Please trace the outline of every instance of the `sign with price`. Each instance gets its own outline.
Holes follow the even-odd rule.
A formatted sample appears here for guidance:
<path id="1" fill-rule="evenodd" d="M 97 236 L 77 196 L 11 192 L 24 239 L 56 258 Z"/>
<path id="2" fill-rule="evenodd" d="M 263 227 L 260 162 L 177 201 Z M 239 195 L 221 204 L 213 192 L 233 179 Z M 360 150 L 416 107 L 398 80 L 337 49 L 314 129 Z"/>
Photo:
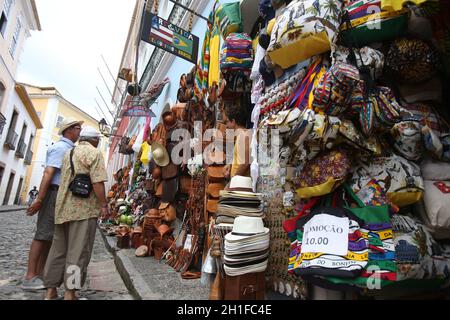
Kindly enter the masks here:
<path id="1" fill-rule="evenodd" d="M 342 218 L 327 214 L 319 214 L 315 216 L 305 224 L 304 229 L 301 251 L 303 253 L 320 253 L 338 255 L 346 255 L 348 252 L 348 242 L 349 220 L 346 216 Z"/>

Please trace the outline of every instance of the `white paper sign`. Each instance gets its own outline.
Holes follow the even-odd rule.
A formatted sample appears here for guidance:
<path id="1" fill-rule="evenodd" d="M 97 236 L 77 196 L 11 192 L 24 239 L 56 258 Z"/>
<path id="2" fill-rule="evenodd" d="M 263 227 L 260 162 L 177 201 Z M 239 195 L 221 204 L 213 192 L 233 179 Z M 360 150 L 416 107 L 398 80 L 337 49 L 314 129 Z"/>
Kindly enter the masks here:
<path id="1" fill-rule="evenodd" d="M 321 253 L 339 255 L 346 255 L 348 252 L 348 243 L 349 221 L 348 217 L 341 218 L 326 214 L 318 214 L 305 224 L 301 250 L 302 253 Z"/>

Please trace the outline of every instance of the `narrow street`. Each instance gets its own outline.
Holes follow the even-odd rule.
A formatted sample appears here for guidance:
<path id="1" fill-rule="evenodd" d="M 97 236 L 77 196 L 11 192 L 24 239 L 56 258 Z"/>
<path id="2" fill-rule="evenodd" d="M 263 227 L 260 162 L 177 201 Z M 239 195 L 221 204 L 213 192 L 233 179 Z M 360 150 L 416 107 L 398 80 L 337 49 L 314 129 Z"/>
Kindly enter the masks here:
<path id="1" fill-rule="evenodd" d="M 29 246 L 34 235 L 37 216 L 31 217 L 27 217 L 24 211 L 14 211 L 10 212 L 0 212 L 0 300 L 43 300 L 45 290 L 35 291 L 23 291 L 20 286 L 23 277 L 26 272 Z M 132 300 L 133 298 L 128 292 L 120 276 L 116 270 L 112 255 L 108 252 L 98 231 L 97 230 L 93 254 L 88 271 L 88 277 L 84 289 L 80 292 L 80 296 L 92 300 Z M 63 295 L 63 290 L 59 289 L 59 294 Z"/>

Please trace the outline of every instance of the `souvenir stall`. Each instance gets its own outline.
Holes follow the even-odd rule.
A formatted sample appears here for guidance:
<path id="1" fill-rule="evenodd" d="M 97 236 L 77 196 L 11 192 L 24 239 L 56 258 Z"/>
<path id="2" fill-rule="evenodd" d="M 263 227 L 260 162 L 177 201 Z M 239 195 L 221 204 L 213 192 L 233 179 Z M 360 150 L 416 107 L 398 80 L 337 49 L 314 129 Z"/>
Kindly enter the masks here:
<path id="1" fill-rule="evenodd" d="M 448 200 L 448 142 L 449 136 L 447 87 L 448 79 L 448 1 L 417 1 L 404 6 L 403 1 L 304 1 L 291 1 L 261 34 L 258 49 L 263 53 L 256 79 L 263 80 L 265 87 L 255 106 L 254 119 L 258 121 L 258 143 L 255 147 L 258 160 L 254 165 L 254 179 L 258 178 L 258 191 L 263 193 L 268 226 L 273 232 L 270 258 L 275 258 L 267 273 L 273 277 L 267 284 L 278 292 L 289 295 L 294 284 L 276 265 L 276 256 L 279 252 L 277 226 L 281 225 L 290 243 L 281 247 L 288 252 L 288 260 L 284 260 L 289 275 L 306 283 L 305 295 L 294 295 L 308 298 L 345 297 L 344 292 L 354 293 L 352 297 L 371 296 L 376 298 L 403 297 L 428 293 L 436 296 L 448 294 L 449 266 L 450 211 L 444 208 Z M 339 220 L 343 218 L 345 229 L 338 229 Z"/>
<path id="2" fill-rule="evenodd" d="M 138 256 L 151 256 L 170 265 L 185 279 L 198 279 L 211 288 L 210 299 L 266 299 L 271 291 L 293 299 L 312 299 L 442 297 L 448 295 L 450 282 L 450 146 L 449 105 L 450 65 L 449 0 L 390 1 L 386 0 L 335 1 L 317 0 L 261 0 L 259 4 L 259 17 L 250 34 L 244 33 L 240 2 L 221 4 L 217 0 L 210 15 L 198 65 L 185 75 L 181 75 L 175 104 L 166 106 L 153 132 L 143 133 L 141 142 L 132 144 L 136 155 L 135 164 L 119 171 L 109 195 L 116 225 L 108 230 L 117 237 L 120 248 L 134 247 Z M 228 177 L 225 166 L 235 157 L 234 138 L 226 135 L 226 111 L 229 106 L 238 106 L 247 120 L 246 128 L 252 129 L 250 175 Z M 187 129 L 193 139 L 173 139 L 175 129 Z M 188 143 L 189 148 L 176 148 L 181 143 Z M 182 152 L 174 156 L 173 149 Z"/>

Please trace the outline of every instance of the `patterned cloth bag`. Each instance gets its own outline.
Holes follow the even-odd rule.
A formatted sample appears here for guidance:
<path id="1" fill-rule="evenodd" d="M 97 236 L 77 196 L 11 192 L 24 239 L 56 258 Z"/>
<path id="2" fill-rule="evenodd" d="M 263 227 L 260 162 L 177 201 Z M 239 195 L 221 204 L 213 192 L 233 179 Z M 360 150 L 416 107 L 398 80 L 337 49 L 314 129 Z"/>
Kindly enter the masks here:
<path id="1" fill-rule="evenodd" d="M 406 206 L 418 202 L 422 197 L 424 188 L 423 179 L 421 175 L 420 167 L 416 164 L 396 154 L 390 155 L 392 156 L 371 158 L 360 158 L 357 163 L 353 168 L 353 173 L 349 183 L 353 191 L 361 190 L 370 181 L 374 179 L 383 187 L 389 201 L 399 207 Z"/>
<path id="2" fill-rule="evenodd" d="M 408 10 L 394 11 L 386 11 L 381 9 L 381 4 L 379 0 L 362 0 L 351 2 L 344 7 L 344 20 L 350 20 L 342 25 L 340 35 L 342 43 L 350 47 L 353 42 L 355 46 L 362 46 L 377 42 L 382 42 L 400 37 L 406 32 L 408 24 Z M 348 11 L 348 19 L 345 19 L 346 13 Z M 351 26 L 347 23 L 350 22 Z"/>
<path id="3" fill-rule="evenodd" d="M 272 62 L 280 66 L 285 69 L 298 63 L 308 59 L 316 55 L 324 53 L 330 50 L 340 24 L 340 17 L 343 3 L 339 0 L 335 1 L 315 0 L 294 0 L 288 5 L 277 19 L 271 35 L 271 40 L 267 52 Z"/>
<path id="4" fill-rule="evenodd" d="M 370 74 L 373 79 L 377 79 L 381 77 L 383 72 L 385 60 L 384 56 L 382 52 L 366 46 L 360 49 L 353 48 L 354 53 L 354 57 L 356 57 L 356 66 L 359 68 L 368 67 L 370 70 Z M 332 61 L 335 63 L 351 63 L 350 50 L 349 48 L 342 46 L 337 46 L 333 56 L 334 60 Z"/>
<path id="5" fill-rule="evenodd" d="M 215 14 L 218 20 L 219 28 L 223 38 L 227 38 L 229 34 L 234 33 L 239 33 L 243 31 L 243 26 L 241 14 L 240 2 L 238 0 L 237 2 L 227 3 L 221 4 L 216 10 Z"/>
<path id="6" fill-rule="evenodd" d="M 317 111 L 321 111 L 329 115 L 337 116 L 348 110 L 354 91 L 357 87 L 360 81 L 359 70 L 355 67 L 349 64 L 343 63 L 336 63 L 323 75 L 314 91 L 314 99 L 312 105 Z"/>
<path id="7" fill-rule="evenodd" d="M 301 171 L 296 191 L 298 196 L 301 198 L 309 198 L 329 194 L 345 181 L 346 178 L 350 169 L 351 163 L 348 153 L 342 148 L 337 148 L 332 150 L 323 152 L 313 159 L 305 164 Z"/>
<path id="8" fill-rule="evenodd" d="M 413 161 L 417 161 L 421 159 L 423 155 L 424 148 L 422 140 L 421 127 L 420 122 L 413 118 L 408 117 L 397 123 L 392 127 L 391 131 L 391 135 L 393 139 L 393 145 L 395 150 L 401 155 L 407 159 Z"/>
<path id="9" fill-rule="evenodd" d="M 448 284 L 450 277 L 450 246 L 437 243 L 426 227 L 418 219 L 408 215 L 394 215 L 391 220 L 393 226 L 396 262 L 399 268 L 398 277 L 398 281 L 415 279 L 424 280 L 439 280 Z M 425 283 L 421 281 L 421 286 Z"/>
<path id="10" fill-rule="evenodd" d="M 439 67 L 439 58 L 437 52 L 432 45 L 422 40 L 416 39 L 408 39 L 404 38 L 396 40 L 392 43 L 386 56 L 386 69 L 391 72 L 397 81 L 403 83 L 419 83 L 430 79 L 436 75 Z"/>

